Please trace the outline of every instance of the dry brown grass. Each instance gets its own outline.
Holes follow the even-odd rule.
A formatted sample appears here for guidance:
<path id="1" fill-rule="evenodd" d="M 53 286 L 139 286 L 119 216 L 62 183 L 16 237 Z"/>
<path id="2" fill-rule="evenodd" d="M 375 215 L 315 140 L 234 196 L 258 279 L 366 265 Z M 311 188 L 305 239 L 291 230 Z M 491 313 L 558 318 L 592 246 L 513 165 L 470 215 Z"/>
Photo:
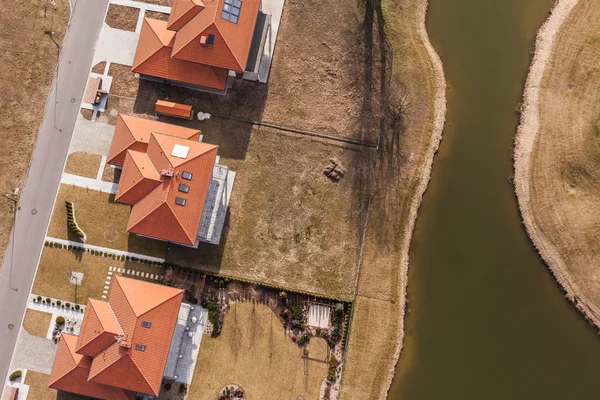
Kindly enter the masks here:
<path id="1" fill-rule="evenodd" d="M 119 169 L 112 167 L 108 164 L 106 164 L 102 175 L 102 180 L 108 182 L 119 183 L 122 170 L 123 169 Z"/>
<path id="2" fill-rule="evenodd" d="M 0 47 L 5 50 L 0 53 L 0 107 L 0 129 L 2 133 L 2 146 L 0 150 L 0 193 L 11 193 L 15 187 L 22 186 L 28 169 L 31 154 L 44 111 L 44 107 L 57 62 L 57 50 L 55 44 L 43 31 L 51 29 L 51 21 L 53 21 L 54 38 L 61 44 L 70 12 L 69 0 L 57 0 L 53 18 L 48 10 L 48 17 L 44 19 L 44 9 L 41 2 L 30 0 L 23 1 L 0 1 Z M 7 203 L 1 203 L 0 208 L 0 254 L 3 254 L 12 225 L 13 213 Z"/>
<path id="3" fill-rule="evenodd" d="M 102 156 L 95 154 L 83 152 L 77 152 L 69 154 L 65 168 L 65 172 L 67 173 L 95 179 L 101 162 Z"/>
<path id="4" fill-rule="evenodd" d="M 352 298 L 360 237 L 366 203 L 366 195 L 355 191 L 354 183 L 364 171 L 355 161 L 357 151 L 323 142 L 277 133 L 264 128 L 253 130 L 244 161 L 223 158 L 222 162 L 237 172 L 229 210 L 228 227 L 220 246 L 201 244 L 198 250 L 174 246 L 168 259 L 175 263 L 311 291 Z M 337 157 L 346 165 L 351 165 L 345 177 L 338 183 L 331 182 L 322 172 L 330 157 Z M 205 141 L 221 143 L 214 135 L 207 134 Z"/>
<path id="5" fill-rule="evenodd" d="M 101 74 L 103 74 L 106 66 L 106 61 L 101 61 L 92 67 L 91 72 Z"/>
<path id="6" fill-rule="evenodd" d="M 173 2 L 173 0 L 138 0 L 144 3 L 171 7 Z"/>
<path id="7" fill-rule="evenodd" d="M 27 309 L 24 316 L 23 325 L 24 328 L 29 334 L 45 338 L 52 319 L 52 315 L 53 314 L 30 309 Z"/>
<path id="8" fill-rule="evenodd" d="M 42 254 L 32 292 L 43 297 L 51 297 L 75 303 L 87 304 L 87 298 L 101 299 L 109 267 L 123 268 L 158 275 L 162 268 L 145 264 L 116 260 L 108 257 L 92 255 L 87 253 L 74 252 L 64 249 L 45 247 Z M 77 298 L 75 298 L 75 288 L 69 281 L 72 271 L 84 273 L 82 284 L 77 288 Z M 128 274 L 114 272 L 114 274 L 156 283 L 156 281 Z"/>
<path id="9" fill-rule="evenodd" d="M 59 392 L 56 390 L 48 388 L 50 376 L 48 375 L 30 370 L 28 370 L 25 379 L 25 384 L 30 385 L 28 399 L 43 400 L 89 400 L 89 398 L 65 392 Z"/>
<path id="10" fill-rule="evenodd" d="M 74 202 L 77 221 L 87 236 L 86 243 L 94 245 L 158 257 L 164 257 L 166 247 L 165 242 L 142 237 L 134 234 L 129 234 L 126 229 L 130 213 L 129 205 L 114 202 L 114 195 L 93 190 L 63 184 L 60 187 L 48 232 L 48 236 L 79 241 L 68 225 L 65 204 L 66 200 Z M 117 236 L 113 235 L 116 230 Z"/>
<path id="11" fill-rule="evenodd" d="M 116 29 L 120 29 L 134 32 L 139 18 L 140 9 L 132 7 L 118 5 L 114 4 L 109 4 L 108 10 L 105 21 L 107 24 L 109 26 Z"/>
<path id="12" fill-rule="evenodd" d="M 274 313 L 267 307 L 261 304 L 243 303 L 234 303 L 226 315 L 221 335 L 215 339 L 205 336 L 202 342 L 191 387 L 189 389 L 189 398 L 197 400 L 214 400 L 219 390 L 227 384 L 237 384 L 245 390 L 248 399 L 294 399 L 301 394 L 306 399 L 318 399 L 321 382 L 326 378 L 328 364 L 324 362 L 328 351 L 327 345 L 322 338 L 313 338 L 308 346 L 309 357 L 320 361 L 308 360 L 308 375 L 304 375 L 304 367 L 303 350 L 291 341 L 284 332 L 282 324 Z"/>
<path id="13" fill-rule="evenodd" d="M 159 20 L 164 21 L 168 21 L 169 17 L 169 14 L 168 14 L 146 10 L 145 15 L 145 17 Z"/>
<path id="14" fill-rule="evenodd" d="M 530 177 L 530 209 L 533 215 L 535 227 L 542 235 L 543 239 L 556 249 L 565 266 L 567 277 L 575 289 L 575 294 L 596 310 L 600 310 L 600 254 L 598 250 L 600 242 L 600 172 L 598 165 L 600 158 L 600 69 L 597 64 L 600 54 L 600 10 L 595 2 L 579 1 L 557 34 L 553 52 L 546 67 L 540 90 L 539 105 L 539 118 L 540 124 L 531 158 Z"/>

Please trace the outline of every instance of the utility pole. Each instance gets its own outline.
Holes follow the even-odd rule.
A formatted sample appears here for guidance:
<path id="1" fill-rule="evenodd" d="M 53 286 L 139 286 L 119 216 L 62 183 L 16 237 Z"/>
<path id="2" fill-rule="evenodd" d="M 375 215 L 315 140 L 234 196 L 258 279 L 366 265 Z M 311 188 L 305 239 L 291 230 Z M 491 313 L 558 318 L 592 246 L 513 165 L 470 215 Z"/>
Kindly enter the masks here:
<path id="1" fill-rule="evenodd" d="M 13 198 L 7 194 L 3 194 L 1 195 L 14 203 L 13 208 L 13 224 L 11 242 L 11 252 L 9 268 L 9 285 L 10 289 L 16 292 L 18 291 L 18 288 L 14 288 L 12 285 L 12 272 L 13 268 L 12 267 L 13 263 L 14 251 L 14 245 L 15 237 L 16 223 L 18 207 L 18 200 Z"/>

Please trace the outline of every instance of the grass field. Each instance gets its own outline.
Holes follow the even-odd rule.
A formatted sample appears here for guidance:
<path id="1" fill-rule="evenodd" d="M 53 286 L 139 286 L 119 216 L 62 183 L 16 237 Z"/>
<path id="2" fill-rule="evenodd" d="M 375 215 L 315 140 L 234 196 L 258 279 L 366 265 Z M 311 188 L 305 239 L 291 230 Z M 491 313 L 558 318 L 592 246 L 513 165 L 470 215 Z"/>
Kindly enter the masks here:
<path id="1" fill-rule="evenodd" d="M 552 54 L 544 72 L 539 99 L 539 127 L 532 153 L 529 179 L 530 191 L 530 208 L 536 229 L 547 242 L 557 251 L 575 295 L 598 313 L 600 308 L 600 171 L 597 166 L 600 161 L 600 69 L 597 64 L 600 53 L 600 10 L 595 2 L 579 1 L 558 32 Z"/>
<path id="2" fill-rule="evenodd" d="M 102 256 L 91 255 L 86 253 L 76 253 L 63 249 L 44 247 L 33 288 L 32 293 L 46 297 L 56 298 L 75 303 L 86 304 L 88 298 L 101 299 L 109 267 L 124 268 L 157 275 L 161 274 L 161 268 L 145 264 L 116 260 Z M 77 287 L 77 297 L 75 297 L 75 286 L 70 284 L 69 280 L 72 271 L 84 273 L 82 284 Z M 153 282 L 157 282 L 149 279 L 141 279 Z M 130 277 L 132 275 L 124 275 Z"/>
<path id="3" fill-rule="evenodd" d="M 328 365 L 325 361 L 328 351 L 327 343 L 322 338 L 313 338 L 307 347 L 311 360 L 307 361 L 308 375 L 304 374 L 304 367 L 303 351 L 286 336 L 281 323 L 276 315 L 265 305 L 239 302 L 233 304 L 225 317 L 221 335 L 215 339 L 204 335 L 193 379 L 188 398 L 196 400 L 214 400 L 219 390 L 228 384 L 237 384 L 245 390 L 248 399 L 295 399 L 300 395 L 307 399 L 318 399 L 321 382 L 326 378 Z"/>
<path id="4" fill-rule="evenodd" d="M 25 313 L 23 324 L 24 329 L 29 333 L 33 335 L 45 338 L 52 318 L 52 314 L 31 309 L 27 309 Z"/>
<path id="5" fill-rule="evenodd" d="M 72 174 L 95 179 L 99 169 L 102 157 L 100 155 L 83 152 L 76 152 L 68 155 L 68 157 L 64 172 Z"/>
<path id="6" fill-rule="evenodd" d="M 165 242 L 151 239 L 128 233 L 126 229 L 130 213 L 129 205 L 114 202 L 114 195 L 97 191 L 63 184 L 60 188 L 53 213 L 47 236 L 78 241 L 67 222 L 65 200 L 74 202 L 76 219 L 79 225 L 87 235 L 87 244 L 94 245 L 158 257 L 164 257 L 166 247 Z"/>
<path id="7" fill-rule="evenodd" d="M 59 392 L 53 389 L 47 387 L 49 382 L 50 376 L 48 375 L 30 370 L 28 370 L 25 379 L 25 384 L 30 385 L 28 399 L 43 400 L 92 400 L 86 397 L 64 392 Z"/>
<path id="8" fill-rule="evenodd" d="M 45 19 L 43 2 L 30 0 L 0 2 L 0 45 L 5 50 L 0 53 L 0 94 L 0 127 L 3 143 L 0 149 L 0 193 L 12 193 L 15 187 L 21 187 L 27 172 L 30 158 L 37 135 L 50 85 L 54 75 L 57 58 L 57 49 L 51 38 L 43 32 L 53 29 L 55 41 L 62 43 L 70 11 L 68 0 L 56 0 L 56 9 L 48 9 Z M 13 222 L 13 214 L 10 204 L 4 200 L 0 206 L 0 254 L 3 254 Z"/>

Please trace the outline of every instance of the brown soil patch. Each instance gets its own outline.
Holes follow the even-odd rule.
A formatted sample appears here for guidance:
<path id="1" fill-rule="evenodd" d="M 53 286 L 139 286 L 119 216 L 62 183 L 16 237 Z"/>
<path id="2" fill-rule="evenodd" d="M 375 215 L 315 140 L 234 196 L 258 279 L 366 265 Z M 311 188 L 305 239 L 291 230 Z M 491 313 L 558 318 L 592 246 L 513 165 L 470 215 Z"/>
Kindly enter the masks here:
<path id="1" fill-rule="evenodd" d="M 109 242 L 113 242 L 117 239 L 119 235 L 118 232 L 115 227 L 111 226 L 110 226 L 106 228 L 104 232 L 104 236 L 105 240 Z"/>
<path id="2" fill-rule="evenodd" d="M 321 338 L 312 338 L 308 346 L 310 358 L 320 361 L 307 360 L 308 375 L 304 374 L 303 350 L 288 338 L 278 317 L 266 305 L 236 302 L 232 305 L 225 317 L 221 335 L 215 339 L 207 336 L 203 338 L 188 398 L 199 400 L 214 400 L 219 390 L 228 384 L 234 382 L 243 388 L 248 399 L 295 399 L 299 394 L 307 399 L 318 399 L 321 383 L 326 378 L 328 365 L 325 361 L 328 351 L 327 343 Z"/>
<path id="3" fill-rule="evenodd" d="M 109 164 L 106 164 L 103 171 L 102 180 L 108 182 L 119 183 L 120 178 L 122 170 L 123 169 L 118 169 L 110 166 Z"/>
<path id="4" fill-rule="evenodd" d="M 65 172 L 71 174 L 95 179 L 98 173 L 102 157 L 102 156 L 95 154 L 83 152 L 77 152 L 69 154 L 65 168 Z"/>
<path id="5" fill-rule="evenodd" d="M 86 120 L 91 121 L 93 115 L 93 111 L 88 109 L 81 108 L 80 111 L 81 114 Z"/>
<path id="6" fill-rule="evenodd" d="M 103 74 L 106 66 L 106 61 L 103 61 L 98 63 L 92 67 L 91 72 L 99 74 Z"/>
<path id="7" fill-rule="evenodd" d="M 157 257 L 165 257 L 166 242 L 142 237 L 134 234 L 128 234 L 126 230 L 131 206 L 114 202 L 114 195 L 97 191 L 63 184 L 60 187 L 47 236 L 78 241 L 68 225 L 65 205 L 65 200 L 73 201 L 78 224 L 87 236 L 87 243 L 104 247 Z M 120 233 L 115 241 L 108 241 L 104 235 L 107 227 L 113 227 Z"/>
<path id="8" fill-rule="evenodd" d="M 24 316 L 23 325 L 24 328 L 29 334 L 45 338 L 52 319 L 52 315 L 53 314 L 30 309 L 27 309 Z"/>
<path id="9" fill-rule="evenodd" d="M 140 9 L 131 7 L 118 5 L 114 4 L 110 4 L 107 13 L 105 22 L 111 27 L 116 29 L 120 29 L 134 32 L 139 18 Z"/>
<path id="10" fill-rule="evenodd" d="M 169 14 L 168 14 L 146 10 L 145 15 L 145 17 L 159 20 L 164 21 L 168 21 L 169 17 Z"/>
<path id="11" fill-rule="evenodd" d="M 13 189 L 22 185 L 27 172 L 31 154 L 44 111 L 44 106 L 54 74 L 57 60 L 57 50 L 55 44 L 43 31 L 53 30 L 55 39 L 58 43 L 62 42 L 70 11 L 69 0 L 56 0 L 56 7 L 47 11 L 54 17 L 44 18 L 44 8 L 41 1 L 0 1 L 0 44 L 4 51 L 0 53 L 0 94 L 0 131 L 3 132 L 0 153 L 0 193 L 12 193 Z M 3 254 L 12 225 L 13 217 L 11 208 L 4 204 L 0 208 L 0 254 Z"/>

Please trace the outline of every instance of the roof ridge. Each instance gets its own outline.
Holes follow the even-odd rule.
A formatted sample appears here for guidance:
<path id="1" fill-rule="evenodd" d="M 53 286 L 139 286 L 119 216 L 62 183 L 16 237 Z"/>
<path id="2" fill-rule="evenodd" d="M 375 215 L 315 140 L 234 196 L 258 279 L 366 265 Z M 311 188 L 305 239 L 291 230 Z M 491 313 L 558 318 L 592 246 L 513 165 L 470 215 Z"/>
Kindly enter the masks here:
<path id="1" fill-rule="evenodd" d="M 232 49 L 226 38 L 226 37 L 220 29 L 218 24 L 217 24 L 215 19 L 214 25 L 224 41 L 228 48 L 230 53 L 232 54 L 235 60 L 242 71 L 246 70 L 245 69 L 245 66 L 241 66 L 241 64 L 237 56 L 233 50 Z"/>
<path id="2" fill-rule="evenodd" d="M 142 370 L 139 366 L 135 361 L 133 357 L 127 352 L 126 354 L 134 365 L 140 374 L 143 378 L 146 384 L 149 388 L 152 388 L 152 386 L 148 380 L 148 379 Z M 134 334 L 137 327 L 137 325 L 135 329 L 134 327 Z M 132 332 L 132 336 L 133 338 L 133 334 Z"/>
<path id="3" fill-rule="evenodd" d="M 176 212 L 174 212 L 174 211 L 170 204 L 167 201 L 167 206 L 168 206 L 179 225 L 179 226 L 189 240 L 190 239 L 194 244 L 196 240 L 196 237 L 190 237 L 187 232 L 182 223 L 178 217 Z M 202 206 L 204 207 L 204 203 Z"/>
<path id="4" fill-rule="evenodd" d="M 165 201 L 161 202 L 159 202 L 157 206 L 145 214 L 134 224 L 130 226 L 128 226 L 127 230 L 129 231 L 140 223 L 153 212 L 155 211 L 164 204 L 167 202 Z M 159 184 L 158 186 L 145 195 L 142 199 L 146 197 L 157 189 L 157 188 L 161 186 Z"/>
<path id="5" fill-rule="evenodd" d="M 161 49 L 164 47 L 163 43 L 161 39 L 150 23 L 147 22 L 147 20 L 152 18 L 146 17 L 144 17 L 144 20 L 142 26 L 145 22 L 146 23 L 152 32 L 156 39 L 160 42 L 161 46 L 150 54 L 144 59 L 140 61 L 136 67 L 132 67 L 132 68 L 136 68 L 140 66 L 146 62 L 147 61 Z"/>
<path id="6" fill-rule="evenodd" d="M 74 365 L 75 366 L 64 373 L 59 377 L 52 382 L 51 381 L 50 385 L 55 384 L 59 381 L 61 380 L 77 368 L 78 368 L 78 364 L 74 356 L 75 350 L 71 351 L 71 350 L 66 340 L 64 340 L 64 343 L 68 350 L 69 355 L 73 361 Z"/>
<path id="7" fill-rule="evenodd" d="M 116 359 L 111 363 L 108 363 L 101 368 L 100 370 L 93 374 L 92 373 L 92 368 L 90 368 L 90 373 L 87 380 L 88 382 L 91 381 L 93 382 L 93 379 L 108 368 L 113 365 L 118 361 L 122 359 L 127 353 L 124 353 L 124 355 L 122 355 Z M 115 342 L 96 355 L 93 359 L 94 360 L 110 348 L 114 346 L 119 346 L 119 342 Z"/>

